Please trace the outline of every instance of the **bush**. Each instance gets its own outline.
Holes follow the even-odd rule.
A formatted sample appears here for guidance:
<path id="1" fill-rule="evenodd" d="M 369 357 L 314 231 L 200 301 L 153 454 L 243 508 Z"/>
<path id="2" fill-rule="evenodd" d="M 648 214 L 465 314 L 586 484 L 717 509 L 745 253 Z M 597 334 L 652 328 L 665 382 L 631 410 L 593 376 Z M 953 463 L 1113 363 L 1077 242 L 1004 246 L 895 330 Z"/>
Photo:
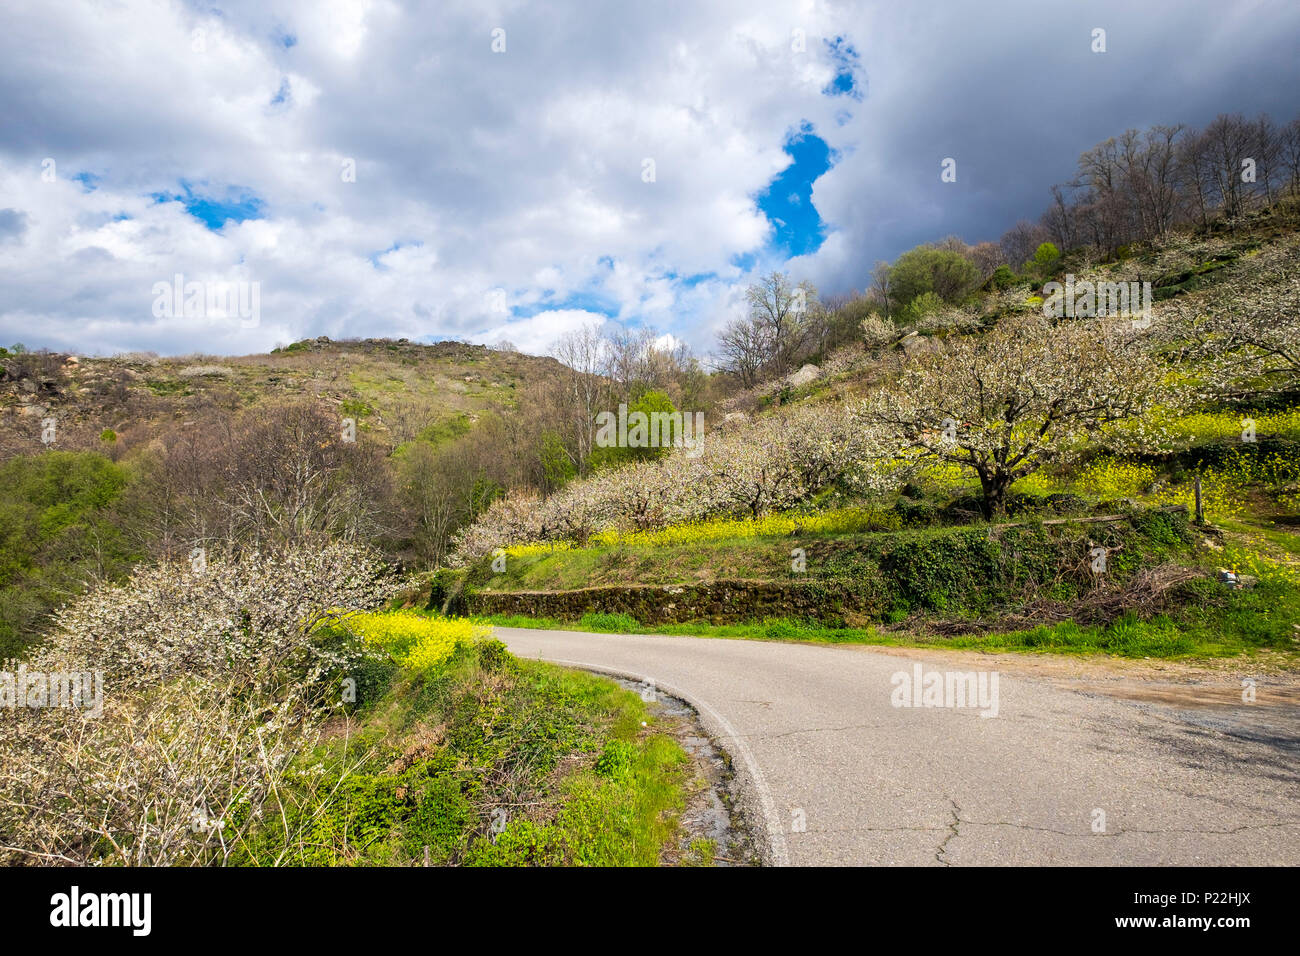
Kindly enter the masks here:
<path id="1" fill-rule="evenodd" d="M 336 675 L 358 652 L 326 638 L 317 627 L 339 608 L 358 609 L 383 603 L 404 587 L 369 551 L 346 543 L 232 557 L 214 554 L 204 565 L 166 564 L 139 568 L 124 585 L 103 587 L 74 601 L 55 616 L 51 638 L 25 661 L 29 672 L 101 672 L 104 688 L 101 719 L 89 719 L 73 707 L 20 708 L 0 721 L 0 805 L 1 863 L 28 859 L 131 865 L 175 865 L 224 861 L 237 841 L 255 826 L 257 813 L 285 788 L 287 771 L 303 736 L 338 705 Z"/>

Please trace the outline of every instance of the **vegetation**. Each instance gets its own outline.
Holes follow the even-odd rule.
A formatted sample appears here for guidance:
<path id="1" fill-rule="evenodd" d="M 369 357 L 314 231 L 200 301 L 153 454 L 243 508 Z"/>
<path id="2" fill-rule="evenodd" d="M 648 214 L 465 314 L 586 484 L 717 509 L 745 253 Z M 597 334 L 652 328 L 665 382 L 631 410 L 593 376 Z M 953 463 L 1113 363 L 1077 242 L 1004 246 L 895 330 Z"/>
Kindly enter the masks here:
<path id="1" fill-rule="evenodd" d="M 1098 143 L 1038 222 L 1021 221 L 996 242 L 947 237 L 873 268 L 866 293 L 822 301 L 813 285 L 773 271 L 746 290 L 746 313 L 723 326 L 712 373 L 671 337 L 589 325 L 559 339 L 549 359 L 455 343 L 301 340 L 264 356 L 82 359 L 13 346 L 0 355 L 0 655 L 8 670 L 102 675 L 101 719 L 66 708 L 17 709 L 0 724 L 0 861 L 76 864 L 651 864 L 678 838 L 688 758 L 636 699 L 608 681 L 514 659 L 490 636 L 493 624 L 746 638 L 1171 658 L 1269 654 L 1294 666 L 1300 634 L 1300 125 L 1223 115 L 1201 131 L 1162 125 Z M 686 434 L 680 414 L 707 413 L 704 440 L 669 448 L 605 447 L 596 422 L 621 407 L 667 421 L 670 440 Z M 426 608 L 557 598 L 553 617 L 453 618 L 410 608 L 416 571 L 430 572 Z M 664 591 L 735 586 L 727 613 L 684 611 Z M 1237 176 L 1242 148 L 1260 159 L 1254 182 Z M 642 605 L 586 595 L 637 590 Z M 764 611 L 735 613 L 761 591 Z"/>
<path id="2" fill-rule="evenodd" d="M 323 548 L 297 547 L 235 558 L 213 554 L 201 567 L 166 565 L 139 569 L 126 584 L 85 595 L 60 611 L 50 639 L 26 659 L 31 673 L 101 673 L 95 720 L 73 707 L 16 708 L 0 726 L 0 862 L 56 861 L 82 865 L 521 863 L 649 864 L 674 837 L 686 780 L 685 755 L 672 739 L 652 731 L 641 700 L 608 681 L 513 659 L 483 624 L 379 610 L 404 584 L 364 549 L 334 543 Z"/>
<path id="3" fill-rule="evenodd" d="M 940 635 L 915 626 L 833 626 L 800 618 L 768 618 L 758 621 L 717 625 L 699 621 L 646 626 L 627 614 L 586 613 L 577 621 L 522 615 L 496 615 L 490 619 L 495 626 L 591 631 L 601 633 L 651 634 L 832 644 L 853 644 L 1008 652 L 1071 654 L 1105 654 L 1134 658 L 1202 659 L 1272 651 L 1293 662 L 1298 649 L 1294 621 L 1300 613 L 1300 588 L 1293 583 L 1269 581 L 1252 590 L 1231 591 L 1209 580 L 1187 584 L 1176 608 L 1144 617 L 1131 610 L 1104 624 L 1081 624 L 1071 620 L 1010 630 L 993 629 Z"/>
<path id="4" fill-rule="evenodd" d="M 140 545 L 123 525 L 121 503 L 131 477 L 129 471 L 94 453 L 53 452 L 39 456 L 14 458 L 0 464 L 0 660 L 15 656 L 39 631 L 51 612 L 88 582 L 119 579 L 143 553 Z"/>
<path id="5" fill-rule="evenodd" d="M 372 687 L 348 715 L 334 720 L 318 742 L 296 758 L 281 801 L 234 854 L 231 863 L 265 865 L 655 865 L 676 833 L 676 814 L 682 811 L 686 756 L 674 740 L 642 725 L 653 721 L 640 698 L 605 679 L 513 658 L 498 641 L 481 640 L 453 642 L 450 653 L 435 665 L 395 670 L 386 685 Z M 376 613 L 369 623 L 383 629 L 393 616 Z M 436 628 L 459 623 L 423 619 Z M 405 631 L 409 617 L 395 627 Z"/>

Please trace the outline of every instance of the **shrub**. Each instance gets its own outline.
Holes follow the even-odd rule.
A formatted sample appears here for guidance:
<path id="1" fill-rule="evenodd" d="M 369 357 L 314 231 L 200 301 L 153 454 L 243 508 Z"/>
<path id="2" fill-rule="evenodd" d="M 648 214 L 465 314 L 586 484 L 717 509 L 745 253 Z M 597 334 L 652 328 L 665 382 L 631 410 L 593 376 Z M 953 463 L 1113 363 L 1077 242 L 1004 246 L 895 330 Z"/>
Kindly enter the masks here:
<path id="1" fill-rule="evenodd" d="M 336 608 L 363 609 L 384 602 L 404 587 L 371 552 L 351 544 L 235 556 L 215 555 L 202 566 L 170 564 L 139 568 L 123 586 L 101 588 L 79 598 L 56 615 L 52 637 L 25 662 L 29 672 L 102 671 L 102 716 L 97 720 L 69 707 L 21 708 L 0 719 L 0 863 L 32 859 L 80 864 L 173 865 L 222 861 L 256 822 L 258 812 L 284 788 L 286 771 L 303 738 L 337 704 L 326 696 L 336 685 L 326 677 L 355 658 L 355 650 L 326 639 L 317 626 Z"/>

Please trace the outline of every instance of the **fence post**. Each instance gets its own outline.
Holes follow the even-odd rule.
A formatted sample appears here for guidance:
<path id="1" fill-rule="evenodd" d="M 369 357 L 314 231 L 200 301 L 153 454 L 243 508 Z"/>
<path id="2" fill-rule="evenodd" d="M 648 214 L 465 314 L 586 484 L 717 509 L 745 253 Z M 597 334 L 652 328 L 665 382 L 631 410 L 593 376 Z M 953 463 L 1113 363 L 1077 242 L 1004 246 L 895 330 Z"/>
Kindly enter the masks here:
<path id="1" fill-rule="evenodd" d="M 1195 521 L 1198 526 L 1204 526 L 1204 516 L 1201 475 L 1198 473 L 1195 478 L 1194 484 L 1195 502 Z"/>

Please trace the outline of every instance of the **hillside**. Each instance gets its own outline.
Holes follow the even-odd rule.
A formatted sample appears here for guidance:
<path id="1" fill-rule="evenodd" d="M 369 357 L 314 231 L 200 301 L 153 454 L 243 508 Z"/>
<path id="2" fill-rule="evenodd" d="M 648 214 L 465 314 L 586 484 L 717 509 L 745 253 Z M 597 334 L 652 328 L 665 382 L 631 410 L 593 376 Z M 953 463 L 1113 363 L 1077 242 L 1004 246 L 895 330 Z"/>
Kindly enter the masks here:
<path id="1" fill-rule="evenodd" d="M 55 448 L 110 448 L 115 454 L 152 439 L 164 424 L 201 421 L 214 410 L 238 411 L 280 400 L 318 398 L 390 447 L 421 437 L 449 436 L 466 433 L 489 407 L 512 407 L 523 390 L 555 374 L 559 364 L 553 359 L 452 342 L 425 345 L 404 341 L 374 340 L 331 341 L 322 337 L 298 342 L 267 355 L 162 357 L 129 353 L 117 357 L 99 358 L 43 353 L 14 354 L 6 349 L 0 381 L 0 450 L 5 455 L 41 449 L 41 420 L 53 416 L 58 422 Z M 100 441 L 106 428 L 116 434 L 115 442 Z"/>
<path id="2" fill-rule="evenodd" d="M 88 586 L 121 580 L 140 561 L 292 543 L 327 534 L 358 536 L 380 545 L 391 557 L 418 565 L 438 562 L 448 533 L 475 513 L 500 488 L 519 479 L 531 443 L 518 429 L 519 409 L 556 377 L 556 360 L 450 342 L 431 345 L 375 340 L 332 342 L 320 337 L 269 354 L 231 358 L 130 355 L 96 358 L 6 349 L 0 357 L 0 539 L 5 545 L 0 570 L 0 658 L 37 640 L 51 610 Z"/>
<path id="3" fill-rule="evenodd" d="M 439 573 L 423 601 L 510 622 L 632 630 L 715 631 L 875 642 L 963 640 L 994 646 L 1102 649 L 1141 657 L 1279 652 L 1295 661 L 1300 609 L 1300 377 L 1295 355 L 1300 242 L 1294 201 L 1245 218 L 1126 247 L 1109 261 L 1083 251 L 1067 254 L 1033 278 L 987 286 L 964 304 L 886 326 L 886 333 L 838 350 L 817 366 L 734 394 L 723 406 L 733 410 L 695 460 L 678 450 L 653 463 L 599 473 L 545 499 L 501 501 L 459 536 L 459 570 Z M 1105 283 L 1150 283 L 1150 311 L 1042 319 L 1051 281 L 1098 289 Z M 1205 524 L 1196 516 L 1198 481 Z"/>

